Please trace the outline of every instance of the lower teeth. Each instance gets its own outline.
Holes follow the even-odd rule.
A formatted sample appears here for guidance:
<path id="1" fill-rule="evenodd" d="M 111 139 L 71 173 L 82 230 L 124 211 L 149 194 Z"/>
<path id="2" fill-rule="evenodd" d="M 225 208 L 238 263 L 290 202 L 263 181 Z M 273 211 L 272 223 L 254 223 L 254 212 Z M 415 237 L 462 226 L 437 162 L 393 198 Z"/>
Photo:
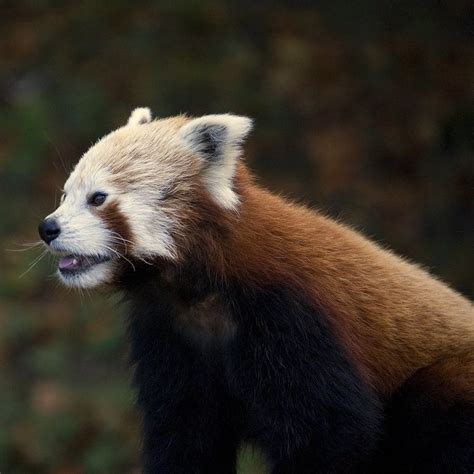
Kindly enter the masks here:
<path id="1" fill-rule="evenodd" d="M 58 265 L 60 270 L 65 271 L 79 271 L 84 270 L 94 265 L 104 262 L 107 258 L 95 258 L 84 256 L 74 256 L 70 256 L 62 257 L 59 261 Z"/>

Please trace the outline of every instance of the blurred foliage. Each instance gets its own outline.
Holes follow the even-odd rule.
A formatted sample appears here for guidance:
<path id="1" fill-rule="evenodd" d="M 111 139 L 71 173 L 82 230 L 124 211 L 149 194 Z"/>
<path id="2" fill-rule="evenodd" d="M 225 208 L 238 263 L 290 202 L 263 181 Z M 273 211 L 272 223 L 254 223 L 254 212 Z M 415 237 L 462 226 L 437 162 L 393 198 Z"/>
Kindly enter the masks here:
<path id="1" fill-rule="evenodd" d="M 103 134 L 125 122 L 132 107 L 149 104 L 158 116 L 187 112 L 197 114 L 232 111 L 256 117 L 256 129 L 247 147 L 247 159 L 265 185 L 318 207 L 428 267 L 468 296 L 473 296 L 474 189 L 474 6 L 467 0 L 435 1 L 382 0 L 301 2 L 229 2 L 181 0 L 159 2 L 19 0 L 15 2 L 0 1 L 0 270 L 0 471 L 9 474 L 138 473 L 139 429 L 128 378 L 123 314 L 114 300 L 101 295 L 68 293 L 52 279 L 53 265 L 44 259 L 22 276 L 41 251 L 17 252 L 25 242 L 35 241 L 38 221 L 52 210 L 68 171 L 90 144 Z M 241 473 L 262 472 L 249 450 L 242 457 Z"/>

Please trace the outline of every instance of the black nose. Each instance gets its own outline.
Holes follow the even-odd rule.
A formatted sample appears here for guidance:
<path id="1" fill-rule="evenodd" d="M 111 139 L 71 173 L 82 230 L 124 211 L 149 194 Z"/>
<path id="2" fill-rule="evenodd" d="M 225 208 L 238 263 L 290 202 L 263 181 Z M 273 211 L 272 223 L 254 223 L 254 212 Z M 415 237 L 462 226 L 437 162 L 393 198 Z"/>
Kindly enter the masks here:
<path id="1" fill-rule="evenodd" d="M 54 218 L 48 218 L 41 223 L 38 228 L 39 234 L 42 240 L 48 244 L 59 236 L 61 230 L 57 222 Z"/>

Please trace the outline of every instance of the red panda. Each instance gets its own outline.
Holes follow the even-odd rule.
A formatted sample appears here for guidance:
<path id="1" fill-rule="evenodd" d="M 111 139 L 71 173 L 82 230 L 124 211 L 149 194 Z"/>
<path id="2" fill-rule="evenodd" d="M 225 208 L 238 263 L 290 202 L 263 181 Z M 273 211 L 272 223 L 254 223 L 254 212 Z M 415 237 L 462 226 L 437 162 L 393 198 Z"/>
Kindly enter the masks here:
<path id="1" fill-rule="evenodd" d="M 258 186 L 241 159 L 241 147 L 253 123 L 247 118 L 227 114 L 152 120 L 149 109 L 135 109 L 126 125 L 103 138 L 83 156 L 65 184 L 60 207 L 41 223 L 38 231 L 51 252 L 59 256 L 59 276 L 66 285 L 81 287 L 101 286 L 123 292 L 130 305 L 129 331 L 138 402 L 143 418 L 143 461 L 145 473 L 235 473 L 237 449 L 244 440 L 254 443 L 266 454 L 272 473 L 402 473 L 472 473 L 474 466 L 474 312 L 472 303 L 425 271 L 373 243 L 360 234 L 312 210 L 290 203 Z"/>

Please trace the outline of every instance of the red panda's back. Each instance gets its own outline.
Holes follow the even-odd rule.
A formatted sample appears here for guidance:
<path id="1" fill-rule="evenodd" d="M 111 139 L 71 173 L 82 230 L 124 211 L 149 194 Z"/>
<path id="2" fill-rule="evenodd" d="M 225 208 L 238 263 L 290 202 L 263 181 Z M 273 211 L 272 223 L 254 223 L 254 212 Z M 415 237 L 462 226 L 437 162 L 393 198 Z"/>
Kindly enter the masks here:
<path id="1" fill-rule="evenodd" d="M 424 367 L 445 356 L 471 350 L 474 346 L 474 310 L 471 302 L 417 266 L 406 261 L 365 238 L 360 234 L 317 213 L 289 203 L 255 186 L 244 178 L 241 188 L 242 202 L 234 240 L 228 250 L 227 261 L 231 273 L 256 285 L 261 285 L 279 280 L 297 291 L 302 291 L 319 306 L 323 308 L 339 338 L 349 351 L 361 372 L 380 393 L 389 394 L 398 387 L 418 369 Z"/>

